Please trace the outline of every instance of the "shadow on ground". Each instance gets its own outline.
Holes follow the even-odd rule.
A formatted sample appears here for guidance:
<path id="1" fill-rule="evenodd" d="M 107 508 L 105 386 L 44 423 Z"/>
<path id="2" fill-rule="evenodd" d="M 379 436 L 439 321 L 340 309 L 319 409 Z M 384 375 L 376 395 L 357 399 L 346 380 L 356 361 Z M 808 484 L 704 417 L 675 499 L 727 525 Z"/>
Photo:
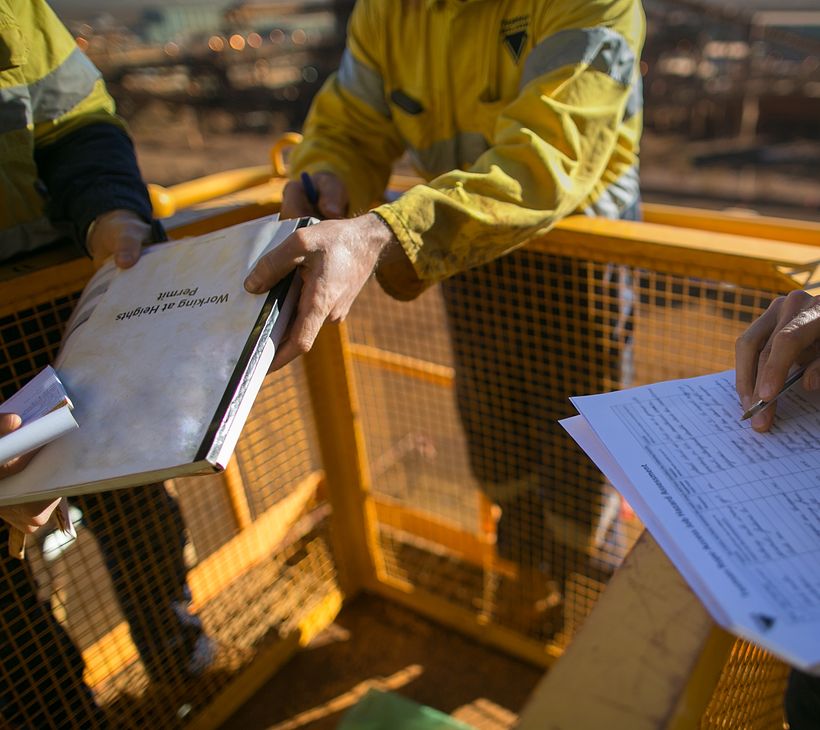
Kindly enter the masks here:
<path id="1" fill-rule="evenodd" d="M 371 687 L 398 692 L 405 697 L 450 714 L 483 730 L 500 730 L 511 727 L 529 695 L 542 674 L 541 670 L 481 646 L 390 602 L 371 596 L 361 596 L 343 610 L 335 623 L 289 662 L 250 699 L 223 727 L 227 730 L 330 730 L 336 727 L 344 713 Z"/>

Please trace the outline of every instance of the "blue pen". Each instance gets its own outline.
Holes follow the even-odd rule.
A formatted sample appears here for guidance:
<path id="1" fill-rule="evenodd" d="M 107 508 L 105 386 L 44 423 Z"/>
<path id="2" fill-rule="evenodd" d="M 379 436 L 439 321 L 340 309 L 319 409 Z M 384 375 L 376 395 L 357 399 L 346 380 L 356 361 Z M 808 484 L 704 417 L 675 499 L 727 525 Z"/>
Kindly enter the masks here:
<path id="1" fill-rule="evenodd" d="M 317 205 L 319 201 L 319 194 L 310 176 L 307 172 L 301 172 L 301 182 L 308 201 L 312 205 Z"/>

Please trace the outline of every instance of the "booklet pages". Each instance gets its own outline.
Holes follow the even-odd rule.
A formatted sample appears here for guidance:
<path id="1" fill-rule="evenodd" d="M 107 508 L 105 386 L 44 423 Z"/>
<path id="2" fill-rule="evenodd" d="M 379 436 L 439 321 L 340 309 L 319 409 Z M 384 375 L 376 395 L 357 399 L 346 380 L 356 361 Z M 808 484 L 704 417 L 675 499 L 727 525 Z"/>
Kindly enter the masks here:
<path id="1" fill-rule="evenodd" d="M 277 342 L 299 289 L 286 283 L 268 295 L 251 295 L 243 289 L 244 278 L 260 256 L 310 220 L 279 221 L 267 217 L 198 237 L 149 247 L 133 269 L 117 270 L 110 261 L 90 280 L 67 327 L 67 334 L 55 366 L 75 406 L 74 414 L 80 428 L 44 448 L 24 471 L 2 482 L 0 504 L 144 484 L 175 476 L 223 468 L 274 355 L 273 337 Z"/>
<path id="2" fill-rule="evenodd" d="M 571 399 L 581 415 L 562 423 L 630 503 L 715 618 L 724 627 L 768 649 L 790 663 L 810 672 L 820 667 L 820 395 L 796 387 L 778 400 L 776 425 L 770 433 L 760 434 L 739 419 L 742 411 L 735 392 L 733 371 L 661 383 L 605 394 Z"/>

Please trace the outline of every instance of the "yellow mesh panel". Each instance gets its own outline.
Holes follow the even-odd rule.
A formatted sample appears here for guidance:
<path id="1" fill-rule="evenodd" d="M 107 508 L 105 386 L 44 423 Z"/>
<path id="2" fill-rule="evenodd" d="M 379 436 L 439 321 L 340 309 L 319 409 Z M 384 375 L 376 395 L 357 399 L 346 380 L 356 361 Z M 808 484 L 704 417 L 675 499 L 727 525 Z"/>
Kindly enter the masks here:
<path id="1" fill-rule="evenodd" d="M 63 549 L 43 533 L 30 549 L 28 563 L 0 562 L 0 635 L 8 638 L 0 664 L 0 681 L 10 688 L 3 706 L 23 728 L 56 725 L 61 712 L 78 726 L 95 727 L 99 707 L 121 727 L 175 727 L 190 721 L 203 725 L 226 691 L 242 682 L 244 671 L 285 637 L 324 622 L 338 603 L 336 564 L 341 564 L 350 584 L 410 597 L 420 611 L 474 624 L 473 634 L 535 660 L 557 655 L 579 630 L 612 573 L 642 529 L 631 511 L 555 423 L 572 412 L 567 396 L 724 369 L 732 365 L 734 340 L 774 296 L 770 278 L 758 282 L 737 268 L 640 257 L 640 269 L 616 247 L 600 256 L 574 256 L 543 241 L 430 290 L 413 303 L 395 303 L 370 283 L 348 319 L 353 390 L 344 393 L 343 378 L 313 378 L 313 394 L 298 363 L 267 379 L 226 474 L 176 480 L 165 488 L 177 500 L 188 543 L 183 553 L 193 600 L 191 608 L 215 647 L 215 659 L 197 676 L 187 664 L 197 653 L 174 646 L 169 615 L 161 599 L 177 566 L 170 548 L 182 533 L 157 486 L 109 501 L 77 500 L 84 514 L 78 542 Z M 74 296 L 34 301 L 4 282 L 2 312 L 18 299 L 27 303 L 0 318 L 0 389 L 8 396 L 52 358 Z M 779 712 L 784 668 L 758 651 L 739 641 L 704 720 L 704 727 L 762 727 Z M 127 556 L 125 570 L 105 561 L 90 532 L 91 523 Z M 334 475 L 334 512 L 326 501 L 322 469 Z M 363 429 L 366 470 L 357 462 L 358 427 Z M 28 605 L 17 586 L 37 580 Z M 343 362 L 332 357 L 313 366 L 338 370 Z M 84 680 L 94 693 L 82 691 L 79 650 L 86 661 Z M 140 559 L 157 541 L 168 548 Z M 51 611 L 35 600 L 50 600 Z"/>
<path id="2" fill-rule="evenodd" d="M 642 528 L 634 514 L 555 423 L 573 412 L 568 396 L 733 368 L 735 339 L 778 293 L 737 284 L 738 271 L 678 265 L 692 274 L 666 273 L 664 261 L 641 260 L 641 269 L 617 261 L 589 261 L 528 249 L 453 279 L 410 303 L 393 302 L 372 282 L 358 298 L 348 322 L 385 574 L 385 584 L 413 592 L 414 604 L 441 615 L 441 601 L 491 627 L 506 629 L 530 646 L 560 649 L 570 641 Z M 739 641 L 704 727 L 762 727 L 780 711 L 784 668 L 763 653 Z"/>
<path id="3" fill-rule="evenodd" d="M 192 722 L 206 725 L 228 691 L 243 684 L 246 673 L 259 655 L 287 657 L 275 646 L 297 647 L 289 638 L 311 624 L 330 621 L 338 590 L 327 531 L 330 511 L 320 494 L 321 478 L 301 365 L 297 363 L 266 381 L 237 447 L 236 458 L 225 474 L 188 478 L 105 497 L 94 495 L 72 501 L 82 512 L 77 541 L 64 546 L 51 526 L 30 539 L 25 563 L 0 557 L 0 727 L 102 727 L 107 717 L 113 727 L 174 728 Z M 14 280 L 3 282 L 0 323 L 0 392 L 7 398 L 53 358 L 77 294 L 52 299 L 35 296 Z M 0 554 L 6 555 L 7 530 L 0 527 Z M 187 567 L 190 596 L 185 594 L 180 573 Z M 26 301 L 26 307 L 15 309 L 14 301 Z"/>
<path id="4" fill-rule="evenodd" d="M 779 730 L 783 725 L 783 697 L 789 670 L 787 666 L 758 648 L 738 639 L 735 644 L 701 722 L 701 730 L 722 730 L 726 728 L 742 728 L 746 730 Z"/>

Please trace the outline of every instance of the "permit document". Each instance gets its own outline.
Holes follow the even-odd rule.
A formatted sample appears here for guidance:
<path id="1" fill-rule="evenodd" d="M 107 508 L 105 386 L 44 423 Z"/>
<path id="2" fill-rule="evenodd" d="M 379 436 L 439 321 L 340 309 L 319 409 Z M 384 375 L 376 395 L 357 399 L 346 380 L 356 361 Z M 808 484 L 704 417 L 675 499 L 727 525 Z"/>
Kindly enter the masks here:
<path id="1" fill-rule="evenodd" d="M 258 259 L 313 219 L 279 220 L 268 216 L 200 236 L 147 247 L 134 268 L 118 270 L 110 260 L 91 278 L 67 324 L 62 346 L 54 366 L 74 407 L 73 415 L 79 427 L 42 448 L 25 469 L 0 483 L 0 505 L 155 483 L 178 476 L 218 471 L 226 467 L 298 298 L 299 284 L 294 272 L 266 294 L 248 294 L 242 283 Z"/>
<path id="2" fill-rule="evenodd" d="M 743 410 L 734 389 L 734 370 L 695 378 L 663 382 L 605 394 L 571 398 L 580 415 L 561 423 L 630 504 L 714 618 L 724 628 L 763 647 L 792 665 L 813 673 L 820 673 L 820 393 L 807 393 L 799 385 L 778 399 L 775 426 L 765 435 L 753 431 L 749 421 L 739 422 Z"/>
<path id="3" fill-rule="evenodd" d="M 58 375 L 51 366 L 46 366 L 43 370 L 16 393 L 0 405 L 0 413 L 13 413 L 19 415 L 23 423 L 17 430 L 0 438 L 0 464 L 34 450 L 77 428 L 77 423 L 72 414 L 73 406 Z"/>

